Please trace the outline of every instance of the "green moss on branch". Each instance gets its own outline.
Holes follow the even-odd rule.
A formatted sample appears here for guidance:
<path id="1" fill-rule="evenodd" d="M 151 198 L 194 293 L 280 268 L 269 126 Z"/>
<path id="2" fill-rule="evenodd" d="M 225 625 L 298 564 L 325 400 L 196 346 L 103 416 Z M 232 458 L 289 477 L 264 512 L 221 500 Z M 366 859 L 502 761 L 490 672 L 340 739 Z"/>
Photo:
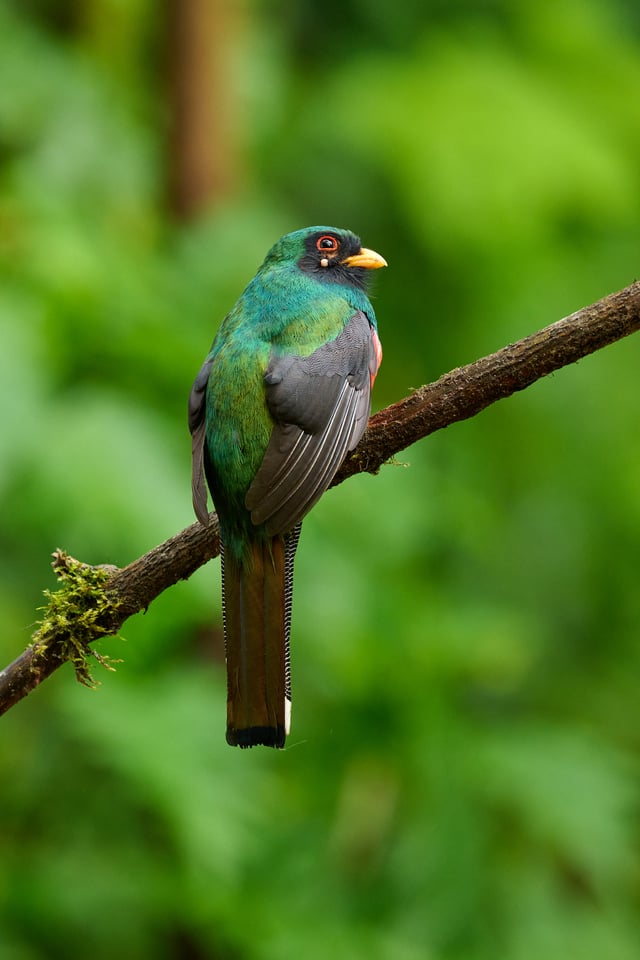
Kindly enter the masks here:
<path id="1" fill-rule="evenodd" d="M 56 591 L 43 591 L 48 602 L 32 640 L 34 651 L 31 668 L 35 674 L 39 674 L 39 664 L 53 655 L 62 662 L 67 660 L 72 663 L 78 681 L 92 689 L 100 684 L 92 676 L 90 667 L 92 658 L 106 669 L 114 670 L 113 663 L 119 662 L 97 652 L 91 646 L 92 642 L 101 637 L 111 635 L 120 601 L 109 591 L 109 582 L 114 568 L 86 565 L 58 549 L 53 555 L 53 568 L 62 586 Z"/>

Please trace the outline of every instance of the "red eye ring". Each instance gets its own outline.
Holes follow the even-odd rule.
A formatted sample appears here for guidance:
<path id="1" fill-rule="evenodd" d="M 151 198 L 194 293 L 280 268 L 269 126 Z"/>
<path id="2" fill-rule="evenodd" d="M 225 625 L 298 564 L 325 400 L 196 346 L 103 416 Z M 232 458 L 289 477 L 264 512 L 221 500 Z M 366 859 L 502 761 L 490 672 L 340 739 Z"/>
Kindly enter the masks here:
<path id="1" fill-rule="evenodd" d="M 334 236 L 328 235 L 324 235 L 317 240 L 316 245 L 317 249 L 322 252 L 333 252 L 337 251 L 339 245 L 338 241 Z"/>

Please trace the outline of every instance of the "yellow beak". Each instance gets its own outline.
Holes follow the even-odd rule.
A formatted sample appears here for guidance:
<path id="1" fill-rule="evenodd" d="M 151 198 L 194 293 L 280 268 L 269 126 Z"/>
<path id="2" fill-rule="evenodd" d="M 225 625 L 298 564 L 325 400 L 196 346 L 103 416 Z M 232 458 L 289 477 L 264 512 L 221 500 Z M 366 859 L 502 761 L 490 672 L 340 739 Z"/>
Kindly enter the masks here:
<path id="1" fill-rule="evenodd" d="M 352 267 L 360 267 L 372 269 L 376 269 L 387 266 L 387 261 L 375 251 L 363 247 L 358 253 L 343 259 L 342 264 Z"/>

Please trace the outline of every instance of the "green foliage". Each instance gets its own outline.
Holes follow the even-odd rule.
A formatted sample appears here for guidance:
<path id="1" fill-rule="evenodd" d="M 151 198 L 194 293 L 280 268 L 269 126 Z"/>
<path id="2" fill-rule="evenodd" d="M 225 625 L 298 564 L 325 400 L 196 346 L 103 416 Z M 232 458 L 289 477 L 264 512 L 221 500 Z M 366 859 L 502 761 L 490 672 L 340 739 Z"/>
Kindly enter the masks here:
<path id="1" fill-rule="evenodd" d="M 638 372 L 640 344 L 632 337 L 413 448 L 375 477 L 357 477 L 327 495 L 306 521 L 297 562 L 293 628 L 293 732 L 286 752 L 230 750 L 224 742 L 225 694 L 217 564 L 178 585 L 126 625 L 126 663 L 91 696 L 65 667 L 1 720 L 0 954 L 10 960 L 82 957 L 372 958 L 376 960 L 632 960 L 640 943 L 638 678 L 640 671 Z M 219 323 L 275 238 L 304 224 L 332 222 L 355 230 L 390 261 L 374 298 L 385 355 L 374 398 L 380 407 L 417 386 L 626 285 L 638 275 L 640 39 L 636 14 L 621 2 L 341 3 L 250 4 L 234 38 L 229 84 L 237 83 L 238 184 L 195 222 L 176 225 L 164 201 L 168 143 L 158 6 L 146 2 L 5 3 L 0 3 L 0 349 L 1 660 L 8 663 L 27 645 L 55 546 L 86 562 L 125 564 L 192 521 L 185 397 Z"/>

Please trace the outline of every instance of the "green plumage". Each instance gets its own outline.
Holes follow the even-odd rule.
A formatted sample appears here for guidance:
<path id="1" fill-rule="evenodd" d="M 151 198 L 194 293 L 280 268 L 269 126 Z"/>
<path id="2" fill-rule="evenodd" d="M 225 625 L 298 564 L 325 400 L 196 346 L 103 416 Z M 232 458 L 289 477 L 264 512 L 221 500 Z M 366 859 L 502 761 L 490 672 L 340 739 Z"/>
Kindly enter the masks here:
<path id="1" fill-rule="evenodd" d="M 266 405 L 264 375 L 271 353 L 307 356 L 325 343 L 336 338 L 355 311 L 373 312 L 367 297 L 361 290 L 335 285 L 330 286 L 301 272 L 296 263 L 303 254 L 303 241 L 307 231 L 301 230 L 284 237 L 272 248 L 258 272 L 220 326 L 210 354 L 212 365 L 206 396 L 206 438 L 214 481 L 213 499 L 222 525 L 226 549 L 240 559 L 247 548 L 247 538 L 259 536 L 260 531 L 252 527 L 244 499 L 268 446 L 274 421 Z M 331 228 L 313 228 L 327 233 Z"/>
<path id="2" fill-rule="evenodd" d="M 224 549 L 223 589 L 228 671 L 228 741 L 246 747 L 258 742 L 282 747 L 288 723 L 284 702 L 288 689 L 288 629 L 291 575 L 299 522 L 328 484 L 347 451 L 355 445 L 367 421 L 370 389 L 380 358 L 373 311 L 363 288 L 366 268 L 385 264 L 375 253 L 362 250 L 357 236 L 331 227 L 313 227 L 287 235 L 277 242 L 222 324 L 190 397 L 190 419 L 194 451 L 194 506 L 202 521 L 206 515 L 206 498 L 201 475 L 203 466 L 219 518 Z M 256 517 L 270 510 L 272 499 L 278 500 L 272 520 L 256 521 Z"/>

